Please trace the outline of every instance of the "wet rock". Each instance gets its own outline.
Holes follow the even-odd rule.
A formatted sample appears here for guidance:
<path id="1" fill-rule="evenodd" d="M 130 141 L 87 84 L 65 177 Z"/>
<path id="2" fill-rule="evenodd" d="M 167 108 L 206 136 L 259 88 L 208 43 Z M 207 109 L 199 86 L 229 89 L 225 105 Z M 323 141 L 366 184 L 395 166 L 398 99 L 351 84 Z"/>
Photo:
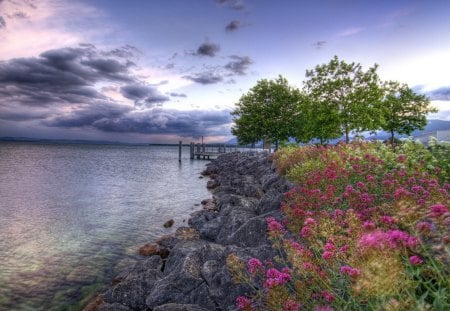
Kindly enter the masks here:
<path id="1" fill-rule="evenodd" d="M 169 250 L 163 246 L 158 244 L 145 244 L 144 246 L 140 247 L 138 251 L 140 255 L 145 256 L 149 256 L 158 255 L 162 257 L 162 258 L 166 258 L 168 256 L 169 252 Z"/>
<path id="2" fill-rule="evenodd" d="M 163 226 L 166 228 L 169 228 L 173 226 L 174 222 L 174 221 L 175 220 L 171 219 L 167 221 L 166 221 Z"/>

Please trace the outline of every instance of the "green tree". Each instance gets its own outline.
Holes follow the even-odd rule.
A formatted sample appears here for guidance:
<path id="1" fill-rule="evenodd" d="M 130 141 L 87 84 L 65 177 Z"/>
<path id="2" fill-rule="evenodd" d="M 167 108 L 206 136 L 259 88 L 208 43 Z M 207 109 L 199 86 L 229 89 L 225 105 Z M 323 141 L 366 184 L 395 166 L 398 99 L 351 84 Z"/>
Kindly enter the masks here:
<path id="1" fill-rule="evenodd" d="M 426 116 L 428 113 L 437 111 L 437 109 L 430 106 L 430 101 L 426 96 L 417 94 L 405 84 L 401 84 L 395 81 L 389 81 L 384 84 L 384 90 L 385 94 L 383 99 L 381 102 L 381 110 L 383 114 L 384 122 L 381 128 L 390 133 L 392 146 L 394 149 L 394 133 L 410 135 L 415 129 L 423 129 L 427 123 Z"/>
<path id="2" fill-rule="evenodd" d="M 245 144 L 253 143 L 260 140 L 267 139 L 275 143 L 277 147 L 279 142 L 286 140 L 293 135 L 293 118 L 298 115 L 298 110 L 299 91 L 289 86 L 288 81 L 280 75 L 276 80 L 259 80 L 255 86 L 249 90 L 246 94 L 242 95 L 235 109 L 232 113 L 235 125 L 232 129 L 232 134 L 237 136 L 239 142 Z"/>
<path id="3" fill-rule="evenodd" d="M 313 70 L 307 70 L 304 88 L 305 92 L 312 98 L 313 108 L 320 120 L 316 120 L 316 126 L 330 126 L 319 130 L 322 136 L 315 136 L 320 139 L 328 139 L 345 134 L 346 142 L 349 142 L 349 135 L 351 131 L 355 131 L 374 130 L 380 127 L 381 119 L 381 114 L 377 105 L 381 99 L 383 94 L 379 77 L 376 72 L 378 65 L 375 65 L 364 72 L 360 64 L 348 63 L 340 60 L 335 56 L 328 64 L 317 65 Z M 341 128 L 337 131 L 336 124 Z"/>

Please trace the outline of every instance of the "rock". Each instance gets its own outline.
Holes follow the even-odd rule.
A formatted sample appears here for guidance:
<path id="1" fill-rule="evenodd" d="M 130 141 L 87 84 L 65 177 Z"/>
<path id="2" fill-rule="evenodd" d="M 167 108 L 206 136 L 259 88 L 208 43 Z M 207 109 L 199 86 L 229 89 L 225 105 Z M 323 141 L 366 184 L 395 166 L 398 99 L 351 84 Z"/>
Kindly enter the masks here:
<path id="1" fill-rule="evenodd" d="M 98 295 L 88 303 L 88 305 L 82 310 L 85 311 L 98 311 L 100 307 L 104 302 L 103 296 L 102 295 Z"/>
<path id="2" fill-rule="evenodd" d="M 266 218 L 270 216 L 282 221 L 283 215 L 280 209 L 280 205 L 283 195 L 292 185 L 274 172 L 274 166 L 267 153 L 229 153 L 220 156 L 206 165 L 202 175 L 210 178 L 207 186 L 214 194 L 213 198 L 201 201 L 203 209 L 192 213 L 188 222 L 190 227 L 179 227 L 174 234 L 162 237 L 154 244 L 147 244 L 139 249 L 139 253 L 150 257 L 137 263 L 134 267 L 117 277 L 116 282 L 103 296 L 102 310 L 204 311 L 209 310 L 234 310 L 236 297 L 251 291 L 247 284 L 235 284 L 226 264 L 226 258 L 232 253 L 244 260 L 254 257 L 264 260 L 274 258 L 277 254 L 267 238 L 267 229 Z"/>
<path id="3" fill-rule="evenodd" d="M 207 309 L 203 308 L 198 305 L 190 304 L 182 304 L 168 303 L 154 308 L 153 311 L 208 311 Z"/>
<path id="4" fill-rule="evenodd" d="M 105 303 L 97 310 L 100 311 L 131 311 L 131 309 L 121 304 L 117 303 L 109 304 Z"/>
<path id="5" fill-rule="evenodd" d="M 171 219 L 167 221 L 166 221 L 163 226 L 166 228 L 172 227 L 174 223 L 174 221 L 175 220 Z"/>
<path id="6" fill-rule="evenodd" d="M 145 244 L 144 246 L 140 247 L 138 251 L 140 255 L 145 256 L 149 256 L 158 255 L 162 257 L 162 258 L 166 258 L 168 256 L 169 252 L 169 250 L 163 246 L 158 244 Z"/>

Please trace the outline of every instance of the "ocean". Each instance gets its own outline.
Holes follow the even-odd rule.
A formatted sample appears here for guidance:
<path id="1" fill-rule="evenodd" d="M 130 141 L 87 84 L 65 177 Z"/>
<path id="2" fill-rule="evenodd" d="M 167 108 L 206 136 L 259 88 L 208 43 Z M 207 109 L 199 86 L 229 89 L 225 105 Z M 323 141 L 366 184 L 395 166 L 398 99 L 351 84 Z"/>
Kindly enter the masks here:
<path id="1" fill-rule="evenodd" d="M 0 310 L 80 310 L 93 295 L 104 288 L 120 272 L 140 258 L 137 252 L 139 247 L 175 230 L 176 226 L 186 226 L 190 213 L 199 209 L 201 200 L 212 196 L 206 189 L 206 180 L 199 177 L 207 162 L 189 159 L 189 147 L 183 147 L 182 162 L 178 162 L 178 146 L 144 146 L 19 143 L 0 143 Z M 169 219 L 175 219 L 175 227 L 167 229 L 162 226 Z"/>

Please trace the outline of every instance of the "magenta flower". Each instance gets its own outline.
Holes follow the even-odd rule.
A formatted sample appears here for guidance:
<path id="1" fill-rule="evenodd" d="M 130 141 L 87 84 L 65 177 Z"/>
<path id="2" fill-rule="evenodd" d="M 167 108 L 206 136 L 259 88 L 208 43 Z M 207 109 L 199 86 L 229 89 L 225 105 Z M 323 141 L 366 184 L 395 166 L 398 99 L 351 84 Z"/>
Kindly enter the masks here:
<path id="1" fill-rule="evenodd" d="M 250 298 L 243 296 L 238 296 L 236 300 L 236 305 L 239 310 L 253 310 L 252 304 L 252 300 Z"/>
<path id="2" fill-rule="evenodd" d="M 274 217 L 269 217 L 266 219 L 269 231 L 278 234 L 283 233 L 284 231 L 283 225 L 278 222 Z"/>
<path id="3" fill-rule="evenodd" d="M 298 311 L 300 308 L 300 304 L 293 300 L 290 299 L 286 301 L 283 306 L 283 311 Z"/>
<path id="4" fill-rule="evenodd" d="M 431 232 L 432 230 L 432 224 L 428 222 L 422 221 L 417 223 L 416 228 L 419 232 L 423 234 L 427 234 Z"/>
<path id="5" fill-rule="evenodd" d="M 251 258 L 248 262 L 248 270 L 250 274 L 254 274 L 260 270 L 261 268 L 262 270 L 262 263 L 259 259 L 255 258 Z"/>
<path id="6" fill-rule="evenodd" d="M 375 229 L 376 226 L 374 222 L 372 221 L 365 221 L 362 226 L 365 230 L 371 230 Z"/>
<path id="7" fill-rule="evenodd" d="M 328 302 L 332 302 L 335 298 L 333 294 L 326 291 L 322 291 L 322 295 L 324 299 Z"/>
<path id="8" fill-rule="evenodd" d="M 386 216 L 381 216 L 380 221 L 385 224 L 389 225 L 394 224 L 396 223 L 395 219 L 389 216 L 388 216 L 384 215 Z"/>
<path id="9" fill-rule="evenodd" d="M 331 259 L 334 255 L 334 253 L 330 251 L 326 251 L 322 253 L 322 258 L 326 260 L 327 260 Z"/>
<path id="10" fill-rule="evenodd" d="M 430 216 L 434 218 L 437 218 L 443 215 L 448 212 L 448 208 L 445 205 L 441 204 L 437 204 L 433 205 L 429 208 L 430 212 Z"/>
<path id="11" fill-rule="evenodd" d="M 353 268 L 349 266 L 342 266 L 340 269 L 341 274 L 346 274 L 352 277 L 356 276 L 360 274 L 360 270 L 355 268 Z"/>
<path id="12" fill-rule="evenodd" d="M 281 272 L 275 268 L 272 268 L 268 269 L 266 274 L 267 278 L 265 282 L 264 287 L 268 288 L 272 288 L 276 286 L 285 284 L 286 283 L 291 280 L 291 275 L 285 271 L 288 271 L 284 269 L 283 268 L 283 272 Z"/>
<path id="13" fill-rule="evenodd" d="M 335 251 L 335 245 L 331 242 L 329 241 L 328 240 L 324 246 L 324 248 L 327 252 L 328 251 L 332 252 Z"/>
<path id="14" fill-rule="evenodd" d="M 314 219 L 310 217 L 306 218 L 304 222 L 304 226 L 312 225 L 316 225 L 317 223 L 318 222 Z"/>
<path id="15" fill-rule="evenodd" d="M 411 264 L 415 266 L 418 265 L 422 264 L 423 262 L 423 261 L 419 256 L 415 255 L 414 255 L 410 257 L 409 256 L 409 260 Z"/>

